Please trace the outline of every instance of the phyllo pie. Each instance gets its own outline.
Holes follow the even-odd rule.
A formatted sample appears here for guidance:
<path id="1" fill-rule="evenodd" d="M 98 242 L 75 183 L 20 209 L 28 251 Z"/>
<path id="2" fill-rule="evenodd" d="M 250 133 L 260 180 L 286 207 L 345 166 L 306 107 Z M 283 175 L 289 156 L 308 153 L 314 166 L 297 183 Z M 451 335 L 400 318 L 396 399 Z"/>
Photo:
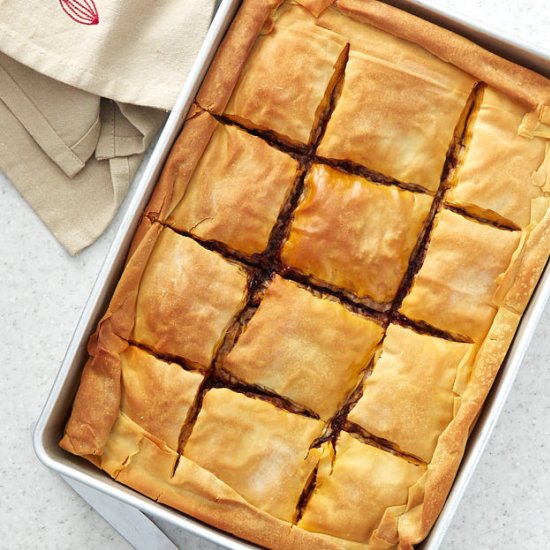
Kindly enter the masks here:
<path id="1" fill-rule="evenodd" d="M 498 308 L 494 299 L 499 283 L 509 266 L 520 241 L 520 232 L 501 229 L 485 223 L 467 218 L 444 208 L 438 216 L 422 266 L 415 278 L 410 292 L 401 306 L 401 312 L 411 319 L 427 323 L 434 327 L 448 332 L 464 339 L 470 339 L 476 342 L 482 341 L 490 327 Z"/>
<path id="2" fill-rule="evenodd" d="M 268 32 L 258 38 L 224 113 L 245 124 L 273 131 L 286 140 L 297 143 L 308 144 L 316 138 L 315 131 L 324 112 L 328 107 L 328 98 L 331 83 L 337 73 L 337 63 L 347 42 L 339 35 L 316 25 L 315 19 L 306 9 L 287 1 L 276 12 L 276 25 Z"/>
<path id="3" fill-rule="evenodd" d="M 190 238 L 181 236 L 167 228 L 162 231 L 141 278 L 137 300 L 133 338 L 138 342 L 148 346 L 159 353 L 178 357 L 200 368 L 207 368 L 229 325 L 245 304 L 248 282 L 247 274 L 243 267 L 224 258 L 217 253 L 204 248 Z"/>
<path id="4" fill-rule="evenodd" d="M 167 218 L 167 222 L 171 227 L 191 233 L 202 239 L 220 241 L 232 249 L 247 254 L 262 253 L 267 246 L 270 234 L 277 221 L 280 212 L 290 193 L 297 174 L 298 163 L 290 156 L 270 146 L 263 140 L 248 133 L 236 126 L 216 123 L 216 128 L 205 151 L 188 184 L 180 202 Z"/>
<path id="5" fill-rule="evenodd" d="M 389 303 L 394 298 L 408 266 L 410 256 L 422 231 L 432 203 L 432 197 L 421 193 L 413 193 L 394 186 L 387 186 L 373 183 L 362 177 L 344 173 L 322 164 L 314 164 L 306 176 L 304 193 L 293 217 L 289 237 L 282 250 L 282 262 L 319 282 L 348 291 L 359 298 L 368 298 L 380 304 Z"/>
<path id="6" fill-rule="evenodd" d="M 204 397 L 202 407 L 190 437 L 185 445 L 183 455 L 212 473 L 233 488 L 249 502 L 278 518 L 292 522 L 303 489 L 319 459 L 320 450 L 311 447 L 324 430 L 323 422 L 283 410 L 268 402 L 222 388 L 209 390 Z"/>
<path id="7" fill-rule="evenodd" d="M 460 403 L 460 396 L 468 382 L 474 350 L 471 344 L 455 342 L 432 336 L 418 333 L 411 329 L 392 324 L 388 327 L 381 354 L 375 363 L 373 372 L 363 385 L 361 397 L 348 416 L 349 421 L 358 425 L 368 434 L 386 440 L 400 451 L 426 462 L 430 461 L 439 436 L 451 421 Z"/>
<path id="8" fill-rule="evenodd" d="M 483 217 L 525 228 L 530 223 L 532 200 L 550 191 L 550 182 L 546 160 L 548 140 L 530 133 L 528 128 L 524 127 L 524 119 L 528 114 L 526 108 L 492 87 L 487 87 L 483 92 L 481 104 L 472 125 L 457 182 L 450 191 L 447 198 L 448 202 L 464 208 Z"/>
<path id="9" fill-rule="evenodd" d="M 223 368 L 247 383 L 258 385 L 285 397 L 318 415 L 324 420 L 330 419 L 343 405 L 348 395 L 359 383 L 361 374 L 368 366 L 374 350 L 383 335 L 383 328 L 373 321 L 349 310 L 332 299 L 315 295 L 293 282 L 276 277 L 269 286 L 259 307 L 235 345 L 224 360 Z"/>
<path id="10" fill-rule="evenodd" d="M 88 343 L 88 356 L 60 446 L 96 465 L 117 480 L 163 504 L 255 545 L 280 550 L 393 549 L 410 550 L 427 536 L 444 505 L 472 431 L 550 253 L 550 81 L 492 54 L 456 35 L 377 0 L 244 0 L 212 61 L 142 217 L 112 298 Z"/>
<path id="11" fill-rule="evenodd" d="M 426 471 L 425 465 L 412 462 L 371 445 L 362 442 L 346 432 L 341 432 L 333 453 L 330 448 L 326 448 L 319 465 L 316 484 L 299 524 L 301 528 L 349 541 L 361 543 L 377 548 L 376 543 L 385 542 L 384 548 L 390 548 L 398 543 L 397 518 L 406 510 L 412 489 Z"/>

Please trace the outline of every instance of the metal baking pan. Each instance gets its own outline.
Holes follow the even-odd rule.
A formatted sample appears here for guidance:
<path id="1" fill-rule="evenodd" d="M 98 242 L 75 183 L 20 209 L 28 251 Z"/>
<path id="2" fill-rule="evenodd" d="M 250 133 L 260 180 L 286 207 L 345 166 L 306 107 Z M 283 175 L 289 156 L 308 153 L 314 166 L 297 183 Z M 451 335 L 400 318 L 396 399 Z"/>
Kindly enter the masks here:
<path id="1" fill-rule="evenodd" d="M 39 459 L 47 466 L 61 474 L 71 477 L 132 505 L 153 516 L 162 519 L 222 546 L 235 549 L 252 548 L 250 544 L 159 504 L 114 481 L 107 475 L 82 459 L 65 452 L 58 446 L 86 358 L 86 343 L 107 306 L 122 269 L 132 237 L 173 143 L 181 129 L 186 115 L 222 39 L 240 5 L 241 0 L 223 0 L 191 71 L 140 180 L 137 184 L 127 210 L 84 309 L 34 433 L 34 446 Z M 450 494 L 440 515 L 428 537 L 419 547 L 424 550 L 436 550 L 440 545 L 471 477 L 496 423 L 550 294 L 550 271 L 548 264 L 518 328 L 516 336 L 467 445 L 466 452 Z M 550 53 L 518 40 L 483 25 L 471 23 L 463 16 L 421 0 L 384 0 L 389 3 L 463 35 L 502 56 L 536 70 L 550 77 Z"/>

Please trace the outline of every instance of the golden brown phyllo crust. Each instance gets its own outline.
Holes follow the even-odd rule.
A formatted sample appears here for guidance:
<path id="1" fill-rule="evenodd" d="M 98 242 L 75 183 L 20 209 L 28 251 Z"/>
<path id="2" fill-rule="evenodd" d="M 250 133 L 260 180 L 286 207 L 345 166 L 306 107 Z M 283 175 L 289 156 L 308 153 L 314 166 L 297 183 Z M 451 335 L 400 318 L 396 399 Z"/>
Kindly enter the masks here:
<path id="1" fill-rule="evenodd" d="M 461 37 L 375 0 L 245 0 L 219 49 L 172 151 L 134 238 L 123 273 L 104 316 L 88 344 L 89 357 L 60 446 L 91 461 L 114 478 L 152 498 L 239 537 L 270 548 L 410 548 L 426 536 L 446 500 L 470 433 L 550 252 L 550 81 L 490 53 Z"/>

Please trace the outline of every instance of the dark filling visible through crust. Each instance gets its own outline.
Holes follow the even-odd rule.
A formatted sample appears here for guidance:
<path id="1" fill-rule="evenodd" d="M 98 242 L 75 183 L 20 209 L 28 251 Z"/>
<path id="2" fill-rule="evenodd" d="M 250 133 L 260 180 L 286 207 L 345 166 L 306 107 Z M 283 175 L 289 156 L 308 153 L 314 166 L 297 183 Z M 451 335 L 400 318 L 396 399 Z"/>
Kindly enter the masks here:
<path id="1" fill-rule="evenodd" d="M 363 429 L 362 427 L 352 422 L 346 421 L 344 425 L 345 431 L 364 443 L 375 447 L 400 457 L 414 464 L 425 464 L 424 461 L 412 455 L 405 453 L 398 449 L 396 445 L 389 441 L 382 438 L 377 437 Z"/>
<path id="2" fill-rule="evenodd" d="M 309 501 L 315 489 L 317 480 L 318 464 L 312 472 L 309 478 L 304 487 L 302 493 L 299 498 L 296 507 L 296 511 L 293 520 L 293 524 L 296 525 L 301 519 Z"/>
<path id="3" fill-rule="evenodd" d="M 383 311 L 387 308 L 385 304 L 380 304 L 368 299 L 359 299 L 352 294 L 343 290 L 317 281 L 313 281 L 312 278 L 303 274 L 298 270 L 282 266 L 281 270 L 279 274 L 286 279 L 294 281 L 304 288 L 308 289 L 313 294 L 326 299 L 330 299 L 338 302 L 352 312 L 357 313 L 376 321 L 384 326 L 387 322 L 387 314 Z M 383 310 L 373 309 L 376 307 Z"/>
<path id="4" fill-rule="evenodd" d="M 316 150 L 323 137 L 334 109 L 337 101 L 341 94 L 344 82 L 345 75 L 345 71 L 349 57 L 350 44 L 348 42 L 342 51 L 335 65 L 335 70 L 325 92 L 323 99 L 318 107 L 315 118 L 315 124 L 310 136 L 310 142 L 312 149 L 312 153 Z"/>
<path id="5" fill-rule="evenodd" d="M 217 120 L 223 124 L 236 126 L 253 136 L 260 138 L 274 148 L 286 153 L 298 160 L 303 157 L 311 154 L 311 146 L 302 144 L 298 144 L 287 141 L 284 137 L 271 130 L 265 129 L 257 128 L 247 121 L 236 116 L 224 115 L 218 115 L 198 105 L 198 107 L 206 111 Z"/>
<path id="6" fill-rule="evenodd" d="M 434 194 L 419 185 L 400 181 L 375 171 L 353 161 L 345 160 L 332 159 L 315 155 L 312 160 L 316 163 L 324 164 L 348 174 L 356 175 L 364 178 L 374 183 L 387 186 L 394 186 L 409 191 L 422 194 L 432 195 Z"/>
<path id="7" fill-rule="evenodd" d="M 417 333 L 461 343 L 473 343 L 471 338 L 461 335 L 441 330 L 423 321 L 416 320 L 412 320 L 396 311 L 392 316 L 392 322 L 401 326 L 404 327 L 413 329 Z"/>
<path id="8" fill-rule="evenodd" d="M 144 351 L 162 361 L 176 364 L 186 371 L 201 371 L 201 366 L 190 362 L 181 357 L 160 352 L 151 346 L 135 340 L 131 339 L 127 340 L 128 344 Z"/>
<path id="9" fill-rule="evenodd" d="M 522 229 L 504 218 L 493 212 L 489 213 L 488 211 L 484 217 L 482 210 L 478 209 L 480 213 L 475 213 L 471 210 L 448 203 L 445 203 L 443 207 L 462 216 L 484 224 L 491 225 L 502 230 L 517 231 Z"/>

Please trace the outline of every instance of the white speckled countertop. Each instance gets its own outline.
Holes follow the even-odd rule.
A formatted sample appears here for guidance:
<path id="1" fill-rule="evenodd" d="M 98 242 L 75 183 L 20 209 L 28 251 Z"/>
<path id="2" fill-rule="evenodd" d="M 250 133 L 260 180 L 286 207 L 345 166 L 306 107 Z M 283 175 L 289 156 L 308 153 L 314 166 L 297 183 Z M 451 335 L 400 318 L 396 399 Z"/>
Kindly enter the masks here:
<path id="1" fill-rule="evenodd" d="M 56 476 L 39 463 L 32 450 L 30 426 L 37 418 L 51 386 L 80 313 L 117 227 L 119 218 L 98 242 L 76 258 L 68 257 L 0 172 L 0 203 L 3 220 L 0 241 L 0 347 L 2 354 L 0 380 L 0 549 L 36 548 L 45 549 L 91 548 L 116 549 L 130 547 L 127 543 Z M 550 305 L 544 314 L 503 413 L 443 544 L 443 549 L 545 548 L 550 534 L 550 420 Z M 546 48 L 550 18 L 550 4 L 540 0 L 437 0 L 438 4 L 449 7 Z M 213 545 L 168 528 L 170 537 L 182 548 L 197 550 L 213 549 Z"/>

